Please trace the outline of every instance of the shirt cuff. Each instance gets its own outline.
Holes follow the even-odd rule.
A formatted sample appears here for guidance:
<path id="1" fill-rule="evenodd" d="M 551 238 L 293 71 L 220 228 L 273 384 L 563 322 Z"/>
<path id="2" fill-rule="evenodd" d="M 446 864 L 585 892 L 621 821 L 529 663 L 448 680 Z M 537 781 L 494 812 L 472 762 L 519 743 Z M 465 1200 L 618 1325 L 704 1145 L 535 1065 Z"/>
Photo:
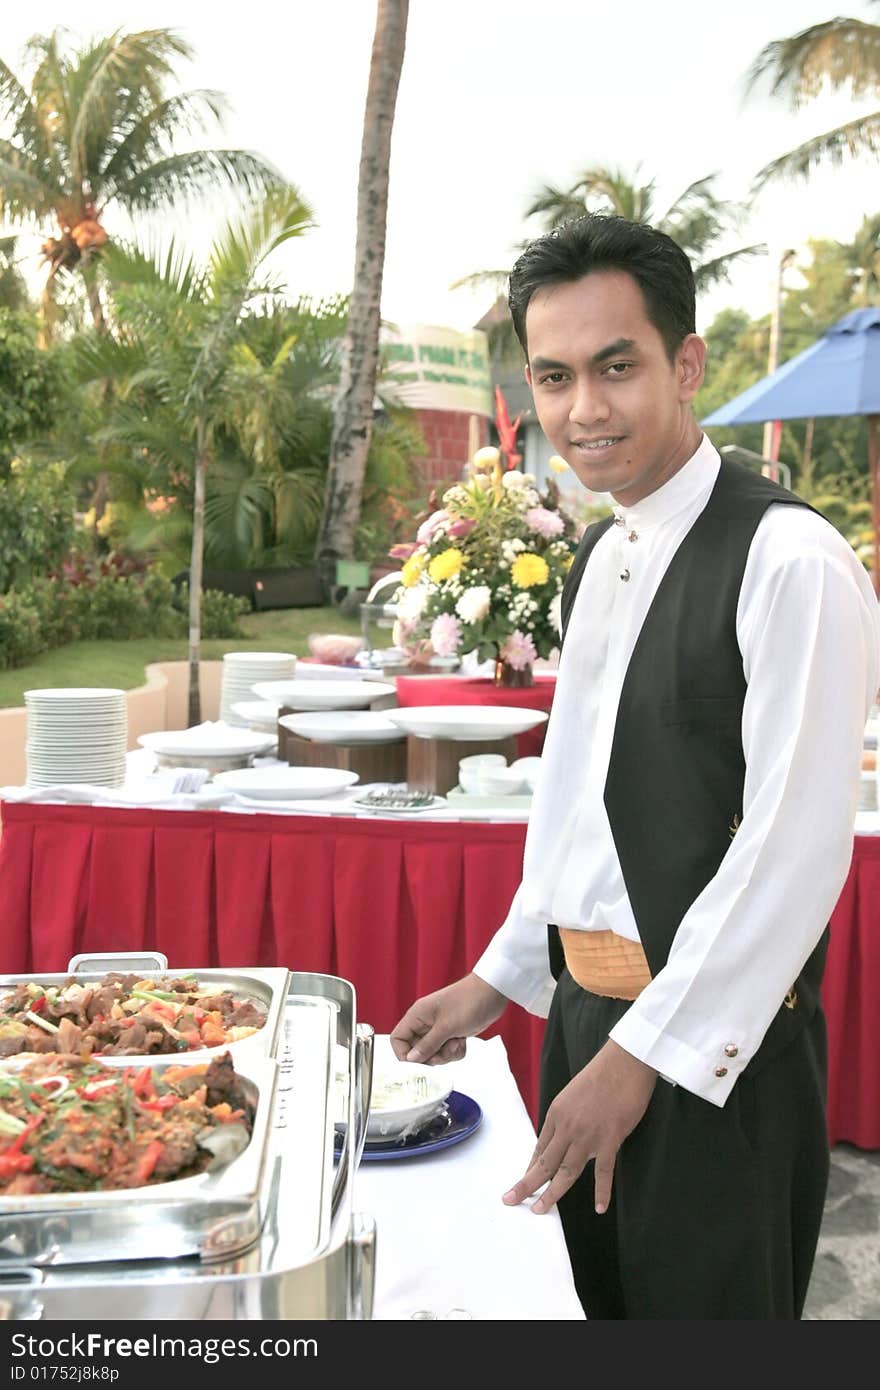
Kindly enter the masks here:
<path id="1" fill-rule="evenodd" d="M 660 1032 L 631 1008 L 608 1034 L 619 1046 L 655 1070 L 668 1082 L 682 1086 L 690 1092 L 719 1107 L 723 1107 L 747 1061 L 747 1056 L 740 1057 L 735 1043 L 724 1044 L 710 1055 L 698 1052 L 689 1045 Z"/>
<path id="2" fill-rule="evenodd" d="M 534 975 L 523 971 L 499 951 L 493 951 L 491 943 L 483 955 L 472 969 L 472 973 L 482 979 L 508 998 L 536 1016 L 547 1018 L 555 988 L 555 981 L 536 983 Z"/>

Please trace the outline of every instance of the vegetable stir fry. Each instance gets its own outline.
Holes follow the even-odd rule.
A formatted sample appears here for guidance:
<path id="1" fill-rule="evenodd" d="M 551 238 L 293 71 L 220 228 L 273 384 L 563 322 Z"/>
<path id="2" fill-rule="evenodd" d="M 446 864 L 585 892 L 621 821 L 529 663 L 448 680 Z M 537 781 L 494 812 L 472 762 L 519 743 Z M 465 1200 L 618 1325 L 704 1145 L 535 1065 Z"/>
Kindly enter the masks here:
<path id="1" fill-rule="evenodd" d="M 139 1187 L 194 1175 L 233 1160 L 248 1144 L 253 1126 L 254 1108 L 227 1052 L 204 1064 L 110 1069 L 77 1057 L 54 1055 L 28 1061 L 20 1069 L 0 1072 L 0 1196 L 113 1190 Z"/>
<path id="2" fill-rule="evenodd" d="M 0 1058 L 26 1052 L 96 1055 L 158 1055 L 224 1046 L 255 1033 L 266 1023 L 266 1013 L 259 1002 L 199 981 L 195 975 L 144 979 L 135 974 L 110 973 L 87 985 L 72 978 L 57 986 L 44 987 L 34 982 L 20 984 L 0 997 Z"/>

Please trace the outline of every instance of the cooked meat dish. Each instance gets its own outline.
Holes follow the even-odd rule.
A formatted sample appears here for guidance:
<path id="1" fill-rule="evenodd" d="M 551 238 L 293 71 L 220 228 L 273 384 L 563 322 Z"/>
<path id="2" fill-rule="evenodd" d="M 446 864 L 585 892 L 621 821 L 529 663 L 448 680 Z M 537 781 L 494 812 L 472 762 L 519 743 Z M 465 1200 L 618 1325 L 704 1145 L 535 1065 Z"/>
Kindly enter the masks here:
<path id="1" fill-rule="evenodd" d="M 253 1126 L 254 1106 L 228 1052 L 197 1065 L 169 1064 L 154 1068 L 109 1067 L 78 1057 L 54 1054 L 0 1069 L 0 1197 L 99 1191 L 142 1187 L 187 1177 L 229 1162 L 248 1145 Z"/>
<path id="2" fill-rule="evenodd" d="M 97 1055 L 158 1055 L 224 1046 L 255 1033 L 265 1024 L 266 1014 L 258 1000 L 240 997 L 209 982 L 201 984 L 195 975 L 146 979 L 134 974 L 109 973 L 89 984 L 72 977 L 57 986 L 45 987 L 33 981 L 19 984 L 0 997 L 0 1059 L 22 1052 Z"/>

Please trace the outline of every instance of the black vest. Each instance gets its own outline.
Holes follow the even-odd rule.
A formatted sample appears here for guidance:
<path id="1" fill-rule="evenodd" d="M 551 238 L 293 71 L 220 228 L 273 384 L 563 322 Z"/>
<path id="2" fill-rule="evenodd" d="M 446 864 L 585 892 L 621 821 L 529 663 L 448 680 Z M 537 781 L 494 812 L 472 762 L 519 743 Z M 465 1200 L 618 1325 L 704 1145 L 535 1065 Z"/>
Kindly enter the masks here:
<path id="1" fill-rule="evenodd" d="M 740 730 L 746 685 L 736 633 L 736 610 L 750 545 L 763 513 L 773 502 L 809 506 L 792 493 L 739 464 L 724 459 L 706 507 L 681 542 L 661 580 L 634 647 L 621 692 L 604 794 L 605 804 L 626 888 L 652 975 L 664 966 L 683 915 L 719 869 L 741 818 L 745 770 Z M 762 1061 L 777 1052 L 816 1008 L 827 946 L 827 929 L 780 1008 L 759 1052 Z M 593 547 L 614 522 L 608 518 L 586 530 L 566 581 L 561 604 L 563 635 Z M 550 956 L 553 973 L 559 976 L 563 960 L 557 931 L 550 928 Z"/>

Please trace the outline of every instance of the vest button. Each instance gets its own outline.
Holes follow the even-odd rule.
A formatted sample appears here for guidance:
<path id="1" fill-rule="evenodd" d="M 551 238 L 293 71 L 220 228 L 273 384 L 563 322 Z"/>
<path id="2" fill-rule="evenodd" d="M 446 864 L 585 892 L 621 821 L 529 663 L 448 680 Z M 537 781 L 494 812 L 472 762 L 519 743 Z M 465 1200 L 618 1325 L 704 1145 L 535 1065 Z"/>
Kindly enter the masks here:
<path id="1" fill-rule="evenodd" d="M 720 1066 L 716 1068 L 714 1073 L 717 1078 L 722 1078 L 727 1075 L 727 1067 Z"/>
<path id="2" fill-rule="evenodd" d="M 638 534 L 635 530 L 629 531 L 629 533 L 627 538 L 629 542 L 633 543 L 638 540 Z"/>
<path id="3" fill-rule="evenodd" d="M 627 567 L 619 576 L 620 580 L 624 582 L 628 582 L 630 578 L 630 572 Z"/>
<path id="4" fill-rule="evenodd" d="M 735 1058 L 738 1054 L 738 1046 L 732 1043 L 728 1043 L 724 1048 L 724 1055 L 730 1058 Z"/>

